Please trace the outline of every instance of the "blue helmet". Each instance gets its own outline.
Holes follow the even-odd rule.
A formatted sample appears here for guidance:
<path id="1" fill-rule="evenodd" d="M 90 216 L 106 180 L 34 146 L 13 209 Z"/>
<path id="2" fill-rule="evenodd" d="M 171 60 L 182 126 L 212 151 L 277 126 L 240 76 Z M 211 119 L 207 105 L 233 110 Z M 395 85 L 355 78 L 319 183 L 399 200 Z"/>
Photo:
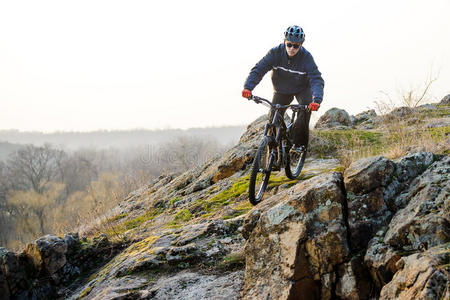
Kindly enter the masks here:
<path id="1" fill-rule="evenodd" d="M 294 26 L 289 26 L 284 33 L 285 39 L 291 42 L 303 43 L 305 39 L 305 34 L 302 28 L 296 25 L 292 25 Z"/>

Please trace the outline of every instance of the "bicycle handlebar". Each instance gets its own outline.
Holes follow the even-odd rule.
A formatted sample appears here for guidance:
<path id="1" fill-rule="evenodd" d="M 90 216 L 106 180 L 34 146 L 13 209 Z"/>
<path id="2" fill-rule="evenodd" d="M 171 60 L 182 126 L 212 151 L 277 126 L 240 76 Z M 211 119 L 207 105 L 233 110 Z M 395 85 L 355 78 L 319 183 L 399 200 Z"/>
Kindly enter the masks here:
<path id="1" fill-rule="evenodd" d="M 301 109 L 305 110 L 309 110 L 308 106 L 307 105 L 293 104 L 288 105 L 274 104 L 269 101 L 269 100 L 256 96 L 253 95 L 248 98 L 248 100 L 249 100 L 255 101 L 254 102 L 259 104 L 260 103 L 264 104 L 267 106 L 273 107 L 279 109 L 292 108 L 290 109 L 296 110 Z"/>

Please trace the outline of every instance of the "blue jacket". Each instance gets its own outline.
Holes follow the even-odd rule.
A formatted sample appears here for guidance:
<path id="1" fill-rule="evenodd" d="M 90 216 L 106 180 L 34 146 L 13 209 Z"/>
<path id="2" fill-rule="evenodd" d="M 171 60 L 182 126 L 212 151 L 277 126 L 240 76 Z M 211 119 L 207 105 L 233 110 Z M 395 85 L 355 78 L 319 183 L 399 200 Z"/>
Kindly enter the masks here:
<path id="1" fill-rule="evenodd" d="M 285 49 L 284 43 L 283 43 L 271 49 L 252 69 L 244 85 L 244 88 L 252 91 L 268 71 L 272 70 L 272 81 L 275 92 L 282 94 L 297 94 L 307 88 L 311 88 L 314 102 L 321 103 L 323 96 L 324 81 L 312 56 L 304 47 L 301 47 L 298 53 L 290 59 Z"/>

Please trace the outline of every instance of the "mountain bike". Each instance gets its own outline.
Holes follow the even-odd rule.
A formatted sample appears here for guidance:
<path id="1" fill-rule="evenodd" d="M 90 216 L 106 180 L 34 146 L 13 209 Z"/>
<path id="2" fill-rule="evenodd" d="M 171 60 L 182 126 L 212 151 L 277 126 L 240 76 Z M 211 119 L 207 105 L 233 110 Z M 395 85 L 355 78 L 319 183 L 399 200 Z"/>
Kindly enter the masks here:
<path id="1" fill-rule="evenodd" d="M 265 126 L 263 139 L 256 153 L 252 166 L 249 184 L 249 200 L 252 205 L 258 204 L 262 199 L 269 182 L 270 175 L 273 169 L 280 169 L 284 167 L 286 175 L 289 179 L 296 179 L 301 172 L 306 156 L 306 148 L 299 152 L 295 152 L 291 150 L 293 143 L 293 126 L 295 122 L 296 115 L 299 110 L 309 110 L 307 105 L 287 105 L 273 104 L 268 100 L 256 96 L 252 96 L 248 99 L 253 101 L 258 104 L 262 104 L 269 107 L 273 110 L 272 118 Z M 292 109 L 292 116 L 287 126 L 281 111 L 285 109 Z"/>

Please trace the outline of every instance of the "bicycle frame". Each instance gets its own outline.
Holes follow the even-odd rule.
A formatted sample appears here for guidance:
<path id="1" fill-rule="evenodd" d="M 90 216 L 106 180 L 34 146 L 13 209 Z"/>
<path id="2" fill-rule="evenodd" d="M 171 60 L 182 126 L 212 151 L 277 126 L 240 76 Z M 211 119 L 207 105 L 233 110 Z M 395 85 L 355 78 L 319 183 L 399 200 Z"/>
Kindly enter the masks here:
<path id="1" fill-rule="evenodd" d="M 275 149 L 280 146 L 281 161 L 281 165 L 282 167 L 286 165 L 286 154 L 289 150 L 292 145 L 292 142 L 287 134 L 295 122 L 296 114 L 299 109 L 307 109 L 307 105 L 289 105 L 273 104 L 269 101 L 265 99 L 256 96 L 252 96 L 249 100 L 253 100 L 257 103 L 262 103 L 266 105 L 271 107 L 273 111 L 272 121 L 265 125 L 264 132 L 264 136 L 270 139 L 270 143 L 272 147 L 271 155 L 276 155 L 274 152 Z M 289 124 L 287 126 L 284 120 L 284 115 L 283 117 L 279 111 L 283 109 L 291 109 L 293 113 Z M 272 137 L 269 133 L 270 128 L 275 133 Z M 288 143 L 280 145 L 280 141 L 285 141 Z"/>

